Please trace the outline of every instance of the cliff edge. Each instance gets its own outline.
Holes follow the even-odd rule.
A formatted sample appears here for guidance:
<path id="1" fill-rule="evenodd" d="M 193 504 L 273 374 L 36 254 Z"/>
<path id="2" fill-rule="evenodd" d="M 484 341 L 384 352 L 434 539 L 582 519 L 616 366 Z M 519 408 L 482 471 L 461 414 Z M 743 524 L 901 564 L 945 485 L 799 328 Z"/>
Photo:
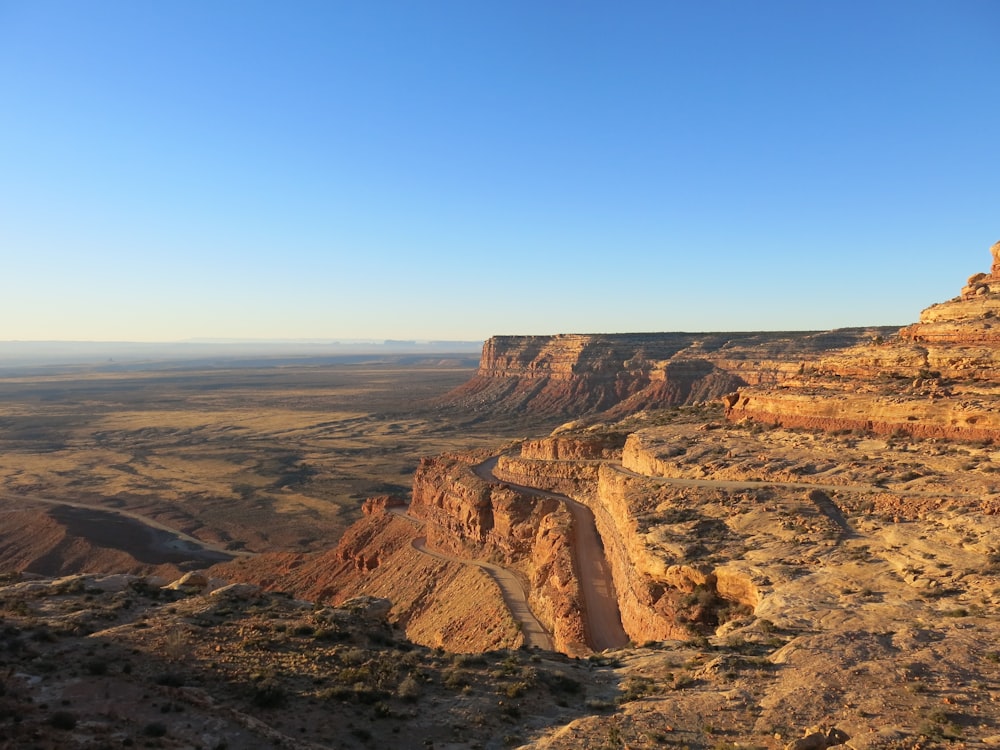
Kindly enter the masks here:
<path id="1" fill-rule="evenodd" d="M 568 334 L 549 336 L 494 336 L 485 342 L 477 374 L 467 383 L 446 395 L 439 403 L 485 415 L 521 413 L 545 417 L 573 418 L 591 414 L 613 419 L 642 410 L 711 401 L 746 385 L 777 384 L 797 373 L 805 364 L 832 350 L 891 334 L 895 329 L 878 327 L 796 332 L 591 334 Z"/>

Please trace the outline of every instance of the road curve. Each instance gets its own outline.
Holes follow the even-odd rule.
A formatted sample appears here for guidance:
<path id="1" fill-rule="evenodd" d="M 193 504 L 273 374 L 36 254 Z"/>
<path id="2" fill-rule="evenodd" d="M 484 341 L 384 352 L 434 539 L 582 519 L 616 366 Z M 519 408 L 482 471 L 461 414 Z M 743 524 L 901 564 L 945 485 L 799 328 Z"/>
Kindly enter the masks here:
<path id="1" fill-rule="evenodd" d="M 612 648 L 621 648 L 628 644 L 629 638 L 623 628 L 611 573 L 592 511 L 584 505 L 566 496 L 523 485 L 502 481 L 495 476 L 494 471 L 500 456 L 495 456 L 473 467 L 474 472 L 486 482 L 504 485 L 528 495 L 558 500 L 566 505 L 573 517 L 575 538 L 574 561 L 578 572 L 589 646 L 597 651 Z"/>
<path id="2" fill-rule="evenodd" d="M 247 551 L 227 549 L 219 545 L 200 540 L 180 530 L 167 525 L 147 516 L 127 510 L 72 501 L 34 496 L 17 498 L 17 503 L 32 502 L 48 505 L 83 510 L 98 514 L 110 514 L 131 520 L 155 533 L 154 538 L 158 537 L 158 541 L 154 543 L 159 551 L 181 554 L 192 553 L 196 556 L 200 553 L 210 553 L 227 560 L 237 557 L 249 557 L 255 554 Z M 14 501 L 9 495 L 3 500 Z"/>
<path id="3" fill-rule="evenodd" d="M 553 642 L 550 634 L 533 614 L 528 604 L 527 594 L 521 582 L 515 574 L 505 568 L 483 561 L 456 557 L 429 550 L 426 546 L 426 537 L 418 537 L 411 542 L 413 548 L 433 558 L 458 563 L 474 565 L 484 570 L 498 585 L 501 590 L 503 600 L 515 621 L 519 622 L 526 646 L 547 650 L 554 650 Z"/>

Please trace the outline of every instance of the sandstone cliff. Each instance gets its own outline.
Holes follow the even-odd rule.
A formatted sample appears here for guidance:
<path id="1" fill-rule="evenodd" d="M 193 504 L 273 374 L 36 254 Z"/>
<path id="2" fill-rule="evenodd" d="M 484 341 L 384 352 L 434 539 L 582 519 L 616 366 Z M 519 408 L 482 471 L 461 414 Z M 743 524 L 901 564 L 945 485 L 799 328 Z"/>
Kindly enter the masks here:
<path id="1" fill-rule="evenodd" d="M 695 537 L 671 552 L 653 538 L 648 524 L 649 488 L 644 478 L 621 470 L 621 449 L 607 450 L 608 443 L 620 445 L 620 434 L 559 436 L 525 443 L 519 456 L 505 456 L 499 461 L 496 473 L 502 479 L 566 494 L 591 508 L 612 574 L 623 627 L 633 642 L 689 638 L 707 628 L 716 627 L 727 612 L 752 611 L 758 600 L 758 594 L 749 576 L 734 569 L 716 570 L 712 564 L 705 564 L 690 552 L 702 542 Z M 662 512 L 685 504 L 684 494 L 657 489 Z M 591 456 L 601 453 L 606 460 L 559 458 L 555 456 Z M 690 519 L 682 512 L 684 529 L 680 530 L 681 537 L 690 534 Z"/>
<path id="2" fill-rule="evenodd" d="M 856 328 L 822 332 L 675 333 L 532 336 L 494 336 L 485 343 L 477 376 L 445 397 L 441 403 L 490 414 L 524 412 L 542 416 L 577 416 L 604 412 L 611 418 L 641 410 L 711 400 L 746 384 L 777 383 L 798 372 L 804 364 L 825 352 L 889 334 L 890 328 Z"/>
<path id="3" fill-rule="evenodd" d="M 487 483 L 471 469 L 484 456 L 453 454 L 423 460 L 415 475 L 410 514 L 421 521 L 430 547 L 464 557 L 491 560 L 523 575 L 533 612 L 551 633 L 556 648 L 570 654 L 587 651 L 579 585 L 572 558 L 573 520 L 560 502 L 528 496 L 508 487 Z"/>
<path id="4" fill-rule="evenodd" d="M 769 424 L 830 430 L 864 430 L 880 434 L 904 433 L 919 437 L 979 440 L 1000 438 L 1000 412 L 996 407 L 1000 386 L 996 365 L 997 347 L 1000 343 L 1000 327 L 995 316 L 1000 309 L 1000 242 L 991 248 L 994 262 L 990 273 L 972 276 L 958 298 L 924 309 L 918 323 L 902 328 L 897 336 L 872 340 L 830 355 L 803 367 L 802 372 L 773 387 L 749 387 L 725 398 L 728 419 L 735 421 L 747 419 Z"/>

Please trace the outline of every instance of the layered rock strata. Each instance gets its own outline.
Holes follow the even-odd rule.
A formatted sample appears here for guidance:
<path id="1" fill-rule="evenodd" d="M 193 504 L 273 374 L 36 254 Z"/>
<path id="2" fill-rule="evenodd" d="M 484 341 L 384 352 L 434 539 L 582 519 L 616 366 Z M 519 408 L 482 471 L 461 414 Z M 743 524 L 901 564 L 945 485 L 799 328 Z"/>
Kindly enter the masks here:
<path id="1" fill-rule="evenodd" d="M 878 339 L 826 356 L 776 387 L 743 388 L 725 397 L 728 420 L 746 419 L 783 426 L 835 430 L 860 430 L 883 434 L 903 433 L 922 438 L 944 438 L 964 440 L 1000 440 L 1000 379 L 996 368 L 1000 331 L 996 316 L 1000 308 L 1000 242 L 992 246 L 993 265 L 989 274 L 974 274 L 958 297 L 923 310 L 919 322 L 901 329 L 896 336 Z"/>
<path id="2" fill-rule="evenodd" d="M 471 381 L 447 395 L 441 403 L 492 413 L 514 412 L 570 417 L 604 412 L 611 418 L 645 409 L 709 401 L 744 385 L 776 383 L 797 373 L 803 365 L 825 352 L 889 334 L 893 328 L 854 328 L 823 332 L 573 334 L 550 336 L 494 336 L 485 343 L 478 373 Z"/>
<path id="3" fill-rule="evenodd" d="M 578 578 L 572 562 L 573 520 L 566 508 L 558 501 L 530 496 L 505 486 L 484 481 L 473 472 L 473 465 L 483 459 L 481 455 L 449 455 L 423 459 L 415 475 L 410 514 L 421 521 L 430 547 L 471 559 L 485 559 L 518 572 L 524 577 L 532 612 L 551 632 L 556 649 L 569 653 L 584 653 L 588 651 Z"/>
<path id="4" fill-rule="evenodd" d="M 521 456 L 503 457 L 497 464 L 496 475 L 501 479 L 565 494 L 588 506 L 593 513 L 613 578 L 623 627 L 633 642 L 689 638 L 702 627 L 718 624 L 720 610 L 753 610 L 760 597 L 749 575 L 736 569 L 689 562 L 685 549 L 677 550 L 677 554 L 665 554 L 662 545 L 652 544 L 640 512 L 649 493 L 644 478 L 623 471 L 619 460 L 578 460 L 525 458 L 540 455 L 593 455 L 608 441 L 607 437 L 579 437 L 575 450 L 566 447 L 574 438 L 554 437 L 527 443 Z M 664 504 L 683 503 L 683 496 L 675 495 Z"/>

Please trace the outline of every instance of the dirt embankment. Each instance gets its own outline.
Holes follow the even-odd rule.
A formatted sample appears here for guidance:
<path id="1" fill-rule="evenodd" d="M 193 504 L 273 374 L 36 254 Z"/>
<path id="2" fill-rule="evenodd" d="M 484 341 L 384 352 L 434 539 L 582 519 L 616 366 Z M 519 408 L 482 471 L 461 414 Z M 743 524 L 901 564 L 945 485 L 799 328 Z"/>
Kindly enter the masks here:
<path id="1" fill-rule="evenodd" d="M 511 487 L 485 481 L 474 472 L 473 466 L 482 460 L 482 455 L 451 454 L 422 460 L 415 477 L 409 513 L 422 522 L 429 548 L 464 559 L 489 560 L 521 575 L 529 592 L 530 608 L 552 635 L 556 649 L 569 653 L 589 652 L 579 580 L 575 571 L 572 551 L 574 528 L 572 516 L 559 499 L 538 497 Z"/>
<path id="2" fill-rule="evenodd" d="M 361 594 L 388 598 L 392 603 L 390 618 L 414 642 L 455 652 L 468 653 L 521 646 L 524 642 L 523 629 L 511 615 L 500 588 L 486 571 L 445 555 L 433 556 L 420 551 L 418 541 L 425 534 L 418 524 L 378 507 L 354 524 L 332 551 L 306 555 L 291 553 L 260 555 L 212 567 L 212 573 L 223 579 L 254 582 L 270 590 L 286 591 L 300 598 L 336 605 Z"/>

